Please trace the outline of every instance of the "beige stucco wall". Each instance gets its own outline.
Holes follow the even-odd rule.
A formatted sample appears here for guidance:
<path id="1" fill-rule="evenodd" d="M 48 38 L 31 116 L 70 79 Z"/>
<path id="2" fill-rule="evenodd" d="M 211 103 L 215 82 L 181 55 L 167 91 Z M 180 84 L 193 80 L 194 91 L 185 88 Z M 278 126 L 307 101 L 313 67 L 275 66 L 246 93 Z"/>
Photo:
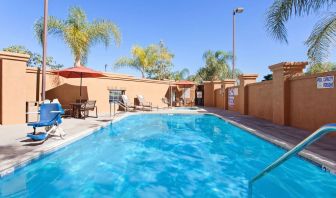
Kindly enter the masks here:
<path id="1" fill-rule="evenodd" d="M 204 106 L 209 107 L 216 107 L 216 97 L 215 92 L 216 90 L 221 88 L 222 81 L 205 81 L 204 84 Z"/>
<path id="2" fill-rule="evenodd" d="M 222 90 L 220 89 L 216 89 L 215 92 L 215 106 L 218 108 L 224 109 L 224 102 L 225 102 L 224 98 L 224 94 Z"/>
<path id="3" fill-rule="evenodd" d="M 0 124 L 14 124 L 25 123 L 26 119 L 26 101 L 41 101 L 41 72 L 35 68 L 30 68 L 25 65 L 30 56 L 15 53 L 3 52 L 0 51 L 0 91 L 1 89 L 0 98 Z M 108 73 L 104 74 L 108 77 L 98 78 L 83 78 L 83 99 L 97 100 L 98 113 L 106 113 L 110 111 L 108 98 L 109 94 L 108 88 L 121 88 L 126 90 L 126 94 L 132 102 L 137 95 L 143 95 L 147 101 L 152 102 L 153 106 L 161 107 L 166 106 L 161 99 L 168 96 L 169 85 L 173 82 L 137 78 L 127 75 Z M 64 106 L 79 99 L 79 89 L 80 79 L 67 79 L 53 74 L 49 71 L 46 71 L 46 98 L 51 99 L 58 98 Z M 195 96 L 194 86 L 191 92 L 191 99 L 193 100 Z"/>
<path id="4" fill-rule="evenodd" d="M 248 103 L 248 114 L 254 116 L 268 120 L 272 121 L 273 115 L 273 110 L 272 85 L 272 81 L 263 81 L 265 82 L 255 83 L 247 85 Z"/>
<path id="5" fill-rule="evenodd" d="M 295 77 L 289 81 L 290 93 L 290 107 L 289 124 L 292 126 L 309 130 L 313 131 L 325 124 L 330 123 L 336 123 L 336 87 L 329 89 L 317 89 L 316 78 L 320 76 L 336 76 L 336 72 L 329 72 L 325 73 L 316 75 L 299 77 Z"/>
<path id="6" fill-rule="evenodd" d="M 126 94 L 131 102 L 133 102 L 137 95 L 143 95 L 146 100 L 152 102 L 154 106 L 162 107 L 165 106 L 161 99 L 166 96 L 169 86 L 169 81 L 162 81 L 146 79 L 140 79 L 130 76 L 107 73 L 103 73 L 108 77 L 96 78 L 83 78 L 82 85 L 82 99 L 95 100 L 97 101 L 98 113 L 108 113 L 110 109 L 108 98 L 109 94 L 108 88 L 121 88 L 126 90 Z M 46 98 L 51 100 L 55 98 L 58 98 L 62 105 L 67 105 L 79 99 L 79 91 L 80 79 L 76 78 L 71 78 L 69 79 L 57 76 L 49 72 L 47 72 Z M 40 92 L 37 88 L 38 78 L 38 70 L 34 69 L 28 68 L 26 72 L 26 90 L 31 90 L 26 95 L 26 101 L 33 101 L 37 100 Z"/>
<path id="7" fill-rule="evenodd" d="M 25 76 L 26 62 L 30 56 L 14 53 L 2 52 L 0 55 L 0 63 L 1 61 L 0 70 L 1 92 L 1 123 L 14 124 L 21 123 L 25 123 L 25 112 L 22 112 L 22 109 L 25 109 L 25 95 L 27 91 L 25 88 Z"/>

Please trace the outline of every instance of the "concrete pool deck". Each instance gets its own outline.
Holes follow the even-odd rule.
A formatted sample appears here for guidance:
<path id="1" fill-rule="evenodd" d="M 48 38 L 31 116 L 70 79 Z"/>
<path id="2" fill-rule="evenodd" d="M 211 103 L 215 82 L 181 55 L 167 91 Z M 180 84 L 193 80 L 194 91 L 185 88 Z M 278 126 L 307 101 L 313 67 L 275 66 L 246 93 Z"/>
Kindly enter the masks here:
<path id="1" fill-rule="evenodd" d="M 28 127 L 24 124 L 16 125 L 0 126 L 0 177 L 14 171 L 16 167 L 24 165 L 37 158 L 41 155 L 58 149 L 90 134 L 98 129 L 107 125 L 111 122 L 133 113 L 121 113 L 114 117 L 102 116 L 98 118 L 88 118 L 84 120 L 80 119 L 65 119 L 61 126 L 67 133 L 65 140 L 50 138 L 42 144 L 35 143 L 26 138 L 26 133 L 31 132 L 33 127 Z M 241 115 L 237 113 L 225 111 L 221 109 L 211 108 L 204 108 L 200 113 L 210 113 L 215 114 L 249 131 L 254 134 L 272 142 L 287 149 L 291 148 L 309 135 L 309 132 L 291 127 L 282 126 L 274 124 L 268 121 L 249 116 Z M 312 145 L 305 151 L 299 154 L 326 167 L 334 173 L 336 169 L 336 138 L 331 138 L 325 137 Z M 185 110 L 181 111 L 171 110 L 157 110 L 150 113 L 198 113 L 198 111 L 192 110 Z M 143 114 L 148 112 L 139 112 Z"/>

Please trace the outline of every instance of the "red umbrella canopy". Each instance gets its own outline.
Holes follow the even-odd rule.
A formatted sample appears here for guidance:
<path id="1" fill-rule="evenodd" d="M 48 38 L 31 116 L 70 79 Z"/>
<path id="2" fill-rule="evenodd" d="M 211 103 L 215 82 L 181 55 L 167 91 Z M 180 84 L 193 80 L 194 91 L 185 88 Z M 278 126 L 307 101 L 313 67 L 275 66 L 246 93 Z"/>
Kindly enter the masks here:
<path id="1" fill-rule="evenodd" d="M 105 77 L 105 75 L 100 72 L 96 71 L 86 67 L 82 66 L 75 66 L 77 67 L 73 67 L 61 70 L 54 71 L 52 72 L 66 78 L 90 78 Z"/>
<path id="2" fill-rule="evenodd" d="M 99 72 L 83 66 L 75 66 L 77 67 L 73 67 L 61 70 L 54 71 L 52 72 L 66 78 L 80 78 L 80 89 L 79 87 L 80 93 L 80 101 L 81 103 L 82 95 L 82 78 L 92 78 L 105 77 L 105 75 L 100 72 Z"/>
<path id="3" fill-rule="evenodd" d="M 196 83 L 189 81 L 185 80 L 182 80 L 178 81 L 174 84 L 179 85 L 193 85 Z"/>

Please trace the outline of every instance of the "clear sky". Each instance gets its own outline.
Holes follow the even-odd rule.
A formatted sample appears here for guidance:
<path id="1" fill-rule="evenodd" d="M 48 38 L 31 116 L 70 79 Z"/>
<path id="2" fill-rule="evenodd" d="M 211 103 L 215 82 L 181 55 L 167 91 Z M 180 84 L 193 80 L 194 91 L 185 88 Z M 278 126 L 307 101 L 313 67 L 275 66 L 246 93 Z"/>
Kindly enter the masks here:
<path id="1" fill-rule="evenodd" d="M 266 31 L 265 26 L 265 19 L 266 11 L 273 1 L 268 0 L 157 0 L 64 0 L 49 0 L 49 14 L 62 19 L 66 18 L 70 6 L 79 6 L 85 10 L 89 19 L 110 19 L 118 25 L 122 34 L 122 42 L 119 48 L 112 46 L 107 49 L 102 45 L 98 45 L 91 48 L 87 65 L 97 70 L 104 70 L 104 64 L 113 64 L 119 56 L 130 56 L 130 49 L 135 43 L 143 46 L 163 40 L 175 56 L 174 60 L 175 70 L 187 68 L 194 74 L 204 63 L 202 55 L 207 49 L 232 51 L 232 10 L 237 7 L 244 7 L 245 11 L 237 16 L 236 20 L 237 24 L 236 47 L 237 60 L 236 65 L 243 73 L 256 73 L 262 76 L 269 73 L 268 66 L 283 61 L 307 61 L 305 42 L 313 26 L 324 13 L 307 17 L 293 18 L 287 24 L 289 39 L 288 46 L 272 39 Z M 34 36 L 33 27 L 34 22 L 43 15 L 43 0 L 1 0 L 0 9 L 0 49 L 13 44 L 23 45 L 32 51 L 41 53 L 41 47 Z M 60 63 L 67 67 L 73 65 L 73 58 L 68 48 L 60 39 L 49 36 L 48 45 L 48 55 L 52 56 Z M 138 72 L 128 69 L 122 69 L 113 72 L 126 73 L 139 76 Z"/>

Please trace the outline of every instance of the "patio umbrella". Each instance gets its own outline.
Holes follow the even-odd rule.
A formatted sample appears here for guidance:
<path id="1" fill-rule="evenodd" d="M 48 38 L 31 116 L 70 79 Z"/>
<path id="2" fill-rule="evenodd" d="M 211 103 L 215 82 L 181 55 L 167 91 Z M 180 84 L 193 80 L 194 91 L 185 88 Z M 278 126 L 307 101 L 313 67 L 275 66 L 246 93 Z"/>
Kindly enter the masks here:
<path id="1" fill-rule="evenodd" d="M 181 81 L 177 81 L 175 84 L 179 86 L 183 86 L 183 99 L 185 103 L 185 96 L 184 91 L 185 93 L 185 87 L 187 86 L 191 86 L 195 85 L 195 83 L 190 81 L 184 80 L 179 80 Z"/>
<path id="2" fill-rule="evenodd" d="M 52 72 L 66 78 L 80 78 L 80 101 L 81 103 L 82 87 L 82 78 L 92 78 L 105 77 L 105 75 L 100 72 L 93 70 L 84 66 L 75 66 L 77 67 L 73 67 L 61 70 L 54 71 Z"/>

